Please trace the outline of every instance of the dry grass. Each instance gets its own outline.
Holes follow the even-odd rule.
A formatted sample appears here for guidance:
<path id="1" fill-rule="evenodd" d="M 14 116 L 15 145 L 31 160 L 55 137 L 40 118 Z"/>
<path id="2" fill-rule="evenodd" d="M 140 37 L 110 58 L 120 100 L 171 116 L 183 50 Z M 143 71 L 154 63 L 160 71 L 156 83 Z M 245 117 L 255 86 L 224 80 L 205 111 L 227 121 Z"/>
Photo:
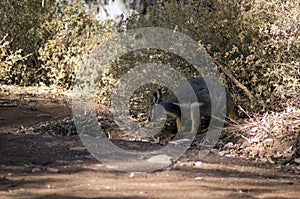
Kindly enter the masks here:
<path id="1" fill-rule="evenodd" d="M 273 163 L 285 163 L 293 161 L 297 156 L 300 156 L 299 152 L 300 146 L 300 139 L 299 135 L 300 131 L 300 109 L 295 107 L 289 107 L 282 112 L 267 112 L 263 115 L 253 117 L 248 119 L 242 124 L 235 125 L 226 129 L 225 132 L 228 142 L 224 144 L 220 152 L 220 154 L 228 156 L 238 156 Z"/>

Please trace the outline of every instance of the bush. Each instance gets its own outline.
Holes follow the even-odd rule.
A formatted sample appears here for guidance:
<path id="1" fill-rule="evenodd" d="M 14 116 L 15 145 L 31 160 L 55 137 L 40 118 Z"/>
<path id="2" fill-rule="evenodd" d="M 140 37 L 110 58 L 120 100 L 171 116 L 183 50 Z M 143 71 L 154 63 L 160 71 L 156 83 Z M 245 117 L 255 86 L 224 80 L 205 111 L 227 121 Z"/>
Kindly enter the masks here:
<path id="1" fill-rule="evenodd" d="M 0 2 L 0 12 L 1 18 L 0 25 L 1 29 L 0 34 L 0 38 L 4 38 L 7 34 L 7 40 L 11 42 L 7 47 L 11 53 L 18 52 L 19 56 L 24 56 L 28 55 L 27 59 L 14 63 L 12 67 L 6 68 L 2 70 L 9 69 L 5 73 L 10 75 L 4 77 L 4 83 L 23 84 L 30 84 L 36 81 L 35 78 L 35 72 L 40 63 L 37 58 L 39 46 L 43 44 L 46 40 L 48 35 L 47 30 L 42 29 L 41 25 L 47 21 L 52 15 L 55 10 L 54 0 L 50 1 L 45 1 L 46 3 L 43 7 L 40 0 L 24 1 L 26 0 L 16 1 L 11 1 L 5 0 Z"/>
<path id="2" fill-rule="evenodd" d="M 235 76 L 240 82 L 248 88 L 254 97 L 251 101 L 240 88 L 224 75 L 228 87 L 237 103 L 243 105 L 249 112 L 263 112 L 267 110 L 283 111 L 285 106 L 299 106 L 300 46 L 299 24 L 300 12 L 300 6 L 296 1 L 252 0 L 241 1 L 237 0 L 227 1 L 190 0 L 185 4 L 180 4 L 176 0 L 160 1 L 148 7 L 146 16 L 132 16 L 128 22 L 128 28 L 133 28 L 149 26 L 158 26 L 177 30 L 188 35 L 203 45 L 211 56 L 213 57 Z M 5 45 L 5 56 L 2 55 L 1 59 L 7 59 L 11 55 L 15 55 L 15 62 L 2 62 L 1 69 L 2 80 L 6 83 L 23 84 L 33 84 L 42 82 L 48 85 L 58 85 L 68 89 L 72 84 L 79 65 L 83 56 L 98 43 L 110 37 L 113 33 L 109 27 L 99 27 L 93 18 L 79 5 L 68 5 L 64 2 L 57 6 L 54 0 L 46 2 L 43 6 L 39 0 L 23 1 L 0 1 L 0 13 L 2 17 L 0 24 L 1 30 L 0 35 L 2 39 L 7 35 L 5 42 L 11 42 Z M 116 61 L 110 68 L 104 71 L 104 75 L 99 84 L 101 88 L 99 92 L 101 102 L 108 102 L 110 93 L 115 83 L 120 76 L 131 68 L 140 63 L 155 62 L 168 64 L 188 77 L 200 75 L 186 61 L 179 57 L 166 52 L 154 50 L 146 50 L 125 55 Z"/>
<path id="3" fill-rule="evenodd" d="M 11 42 L 7 40 L 7 35 L 3 37 L 3 38 L 0 42 L 0 83 L 11 83 L 15 81 L 21 77 L 19 76 L 24 76 L 23 72 L 26 70 L 18 70 L 21 68 L 15 69 L 14 66 L 15 65 L 21 61 L 26 60 L 26 57 L 21 56 L 21 49 L 18 50 L 12 53 L 9 49 Z"/>
<path id="4" fill-rule="evenodd" d="M 55 0 L 45 1 L 43 5 L 40 0 L 34 0 L 30 1 L 24 0 L 19 1 L 0 1 L 0 13 L 2 17 L 0 24 L 1 29 L 0 34 L 0 39 L 7 35 L 6 41 L 12 41 L 6 47 L 11 54 L 17 54 L 27 59 L 20 59 L 9 66 L 2 67 L 3 83 L 30 85 L 43 83 L 49 86 L 52 85 L 61 86 L 68 89 L 73 82 L 78 65 L 84 55 L 99 42 L 103 39 L 109 36 L 111 32 L 110 28 L 98 26 L 97 22 L 90 14 L 85 12 L 82 5 L 75 4 L 69 5 L 64 0 L 57 5 Z"/>
<path id="5" fill-rule="evenodd" d="M 160 2 L 156 5 L 148 8 L 148 15 L 144 17 L 132 17 L 129 23 L 130 28 L 146 26 L 157 26 L 175 29 L 188 35 L 203 45 L 212 57 L 213 57 L 235 76 L 239 81 L 249 89 L 254 97 L 254 100 L 249 100 L 241 89 L 236 86 L 230 79 L 226 78 L 227 86 L 233 95 L 238 104 L 242 104 L 248 110 L 254 112 L 263 112 L 267 110 L 282 110 L 288 105 L 299 106 L 299 73 L 300 53 L 299 48 L 300 43 L 299 22 L 300 15 L 299 11 L 300 7 L 298 3 L 292 0 L 286 1 L 277 1 L 269 0 L 251 1 L 253 0 L 241 1 L 236 0 L 232 1 L 209 1 L 205 0 L 197 1 L 190 0 L 184 7 L 176 1 L 170 0 L 171 1 Z M 186 71 L 189 67 L 182 65 L 182 70 Z"/>
<path id="6" fill-rule="evenodd" d="M 43 81 L 49 85 L 57 85 L 68 88 L 74 83 L 75 76 L 82 61 L 82 57 L 90 51 L 94 47 L 112 33 L 110 28 L 106 27 L 101 27 L 97 25 L 97 21 L 88 13 L 84 11 L 83 6 L 73 4 L 75 5 L 67 5 L 57 6 L 58 10 L 52 20 L 47 23 L 43 24 L 43 28 L 48 30 L 51 34 L 46 43 L 39 48 L 39 59 L 42 63 L 41 64 L 40 72 L 43 78 Z"/>

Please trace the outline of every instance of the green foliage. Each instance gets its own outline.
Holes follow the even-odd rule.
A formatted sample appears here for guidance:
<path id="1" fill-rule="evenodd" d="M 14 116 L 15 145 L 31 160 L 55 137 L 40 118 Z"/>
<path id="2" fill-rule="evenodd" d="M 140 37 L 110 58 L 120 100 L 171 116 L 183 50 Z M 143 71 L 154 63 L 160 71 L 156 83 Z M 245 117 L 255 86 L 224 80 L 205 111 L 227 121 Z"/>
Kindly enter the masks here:
<path id="1" fill-rule="evenodd" d="M 7 40 L 11 41 L 9 45 L 7 46 L 10 52 L 18 52 L 22 57 L 28 55 L 27 59 L 23 59 L 23 60 L 13 64 L 9 69 L 11 71 L 5 71 L 10 74 L 4 77 L 4 81 L 8 83 L 27 84 L 34 82 L 34 79 L 36 67 L 39 63 L 37 57 L 37 52 L 39 47 L 47 38 L 47 32 L 41 28 L 41 25 L 50 18 L 55 10 L 54 4 L 54 0 L 47 1 L 43 6 L 40 0 L 35 0 L 27 1 L 23 0 L 17 1 L 11 1 L 5 0 L 0 2 L 0 13 L 1 17 L 0 26 L 1 29 L 0 34 L 0 38 L 4 38 L 7 34 Z"/>
<path id="2" fill-rule="evenodd" d="M 166 65 L 175 69 L 176 70 L 182 72 L 186 76 L 190 77 L 199 75 L 195 68 L 191 67 L 189 63 L 185 60 L 176 55 L 167 52 L 162 50 L 152 49 L 144 49 L 137 51 L 129 52 L 120 57 L 114 62 L 109 66 L 107 66 L 103 72 L 101 80 L 99 83 L 99 88 L 101 88 L 99 91 L 98 96 L 100 96 L 99 101 L 101 103 L 108 105 L 110 104 L 110 97 L 115 86 L 119 79 L 126 73 L 130 73 L 130 70 L 138 66 L 149 63 L 154 63 L 159 64 Z M 158 85 L 154 84 L 150 84 L 152 85 L 145 86 L 134 94 L 132 97 L 137 99 L 136 95 L 140 96 L 144 96 L 143 98 L 145 98 L 144 105 L 148 105 L 152 100 L 152 92 L 158 88 Z M 149 75 L 142 70 L 139 76 L 136 81 L 143 79 L 149 78 Z M 167 74 L 156 74 L 166 79 Z M 139 85 L 139 83 L 131 82 L 132 85 Z M 144 97 L 145 90 L 150 90 Z M 150 107 L 144 106 L 143 111 Z M 185 66 L 185 70 L 182 70 L 181 66 Z M 176 84 L 176 78 L 172 81 Z M 149 71 L 149 73 L 153 73 L 153 71 Z M 174 60 L 177 60 L 175 65 Z"/>
<path id="3" fill-rule="evenodd" d="M 128 25 L 132 28 L 147 26 L 158 26 L 173 29 L 186 34 L 202 44 L 211 55 L 237 78 L 242 84 L 246 86 L 255 97 L 254 101 L 249 100 L 240 88 L 233 84 L 231 80 L 225 77 L 227 81 L 227 86 L 230 90 L 238 104 L 242 104 L 248 110 L 259 112 L 267 110 L 279 110 L 288 105 L 295 106 L 299 106 L 299 95 L 300 85 L 299 78 L 300 74 L 299 70 L 300 56 L 300 34 L 299 30 L 300 6 L 297 1 L 251 0 L 244 1 L 234 0 L 232 1 L 218 0 L 210 1 L 206 0 L 188 1 L 187 5 L 183 6 L 179 4 L 174 0 L 162 1 L 148 9 L 148 15 L 144 17 L 132 17 Z M 181 70 L 186 71 L 189 67 L 183 65 Z M 175 65 L 177 60 L 174 60 Z"/>
<path id="4" fill-rule="evenodd" d="M 78 71 L 83 56 L 111 33 L 110 28 L 99 27 L 90 14 L 86 13 L 81 5 L 65 5 L 57 7 L 57 11 L 53 19 L 43 25 L 43 28 L 47 30 L 50 34 L 46 43 L 39 48 L 39 60 L 42 61 L 40 73 L 45 80 L 44 82 L 50 85 L 58 85 L 67 88 L 71 86 L 75 79 L 76 72 Z"/>
<path id="5" fill-rule="evenodd" d="M 0 83 L 5 83 L 6 80 L 8 84 L 9 83 L 14 80 L 20 76 L 23 76 L 23 71 L 25 70 L 18 70 L 20 69 L 19 67 L 17 71 L 13 66 L 20 61 L 27 59 L 26 58 L 21 55 L 21 50 L 19 50 L 12 52 L 9 50 L 9 46 L 11 43 L 11 42 L 7 40 L 7 36 L 3 36 L 5 37 L 0 41 Z"/>
<path id="6" fill-rule="evenodd" d="M 31 0 L 33 1 L 22 0 L 20 1 L 0 1 L 0 13 L 2 17 L 0 24 L 1 29 L 0 38 L 5 38 L 6 44 L 1 49 L 10 55 L 15 55 L 14 60 L 6 55 L 1 59 L 10 59 L 15 61 L 1 64 L 1 74 L 3 83 L 22 84 L 28 85 L 43 83 L 47 85 L 57 85 L 68 89 L 74 80 L 76 71 L 84 55 L 99 42 L 111 33 L 111 28 L 97 26 L 97 22 L 90 14 L 85 12 L 82 5 L 73 4 L 69 6 L 65 1 L 57 5 L 54 0 L 49 1 Z"/>
<path id="7" fill-rule="evenodd" d="M 156 26 L 168 28 L 187 34 L 206 48 L 210 55 L 231 72 L 242 84 L 246 86 L 255 97 L 255 101 L 250 101 L 241 89 L 225 76 L 227 86 L 238 104 L 242 104 L 249 111 L 262 112 L 266 110 L 281 110 L 286 106 L 299 106 L 300 46 L 299 24 L 300 12 L 300 5 L 294 0 L 283 1 L 279 0 L 248 0 L 244 1 L 236 0 L 231 1 L 219 0 L 189 0 L 187 4 L 183 5 L 174 0 L 158 1 L 152 6 L 148 7 L 146 16 L 133 16 L 128 22 L 128 27 L 133 28 L 149 26 Z M 5 0 L 0 2 L 0 13 L 2 17 L 0 23 L 1 53 L 1 81 L 5 83 L 22 84 L 35 84 L 43 82 L 48 85 L 57 85 L 69 88 L 73 83 L 76 73 L 84 55 L 97 44 L 110 37 L 113 33 L 109 27 L 99 27 L 94 19 L 84 11 L 81 5 L 68 5 L 64 2 L 57 6 L 54 0 L 46 1 L 32 0 L 9 1 Z M 133 67 L 145 63 L 160 63 L 169 65 L 187 77 L 200 76 L 190 64 L 178 56 L 163 51 L 146 49 L 143 51 L 128 53 L 121 57 L 105 70 L 99 84 L 99 101 L 108 103 L 112 89 L 119 78 Z"/>

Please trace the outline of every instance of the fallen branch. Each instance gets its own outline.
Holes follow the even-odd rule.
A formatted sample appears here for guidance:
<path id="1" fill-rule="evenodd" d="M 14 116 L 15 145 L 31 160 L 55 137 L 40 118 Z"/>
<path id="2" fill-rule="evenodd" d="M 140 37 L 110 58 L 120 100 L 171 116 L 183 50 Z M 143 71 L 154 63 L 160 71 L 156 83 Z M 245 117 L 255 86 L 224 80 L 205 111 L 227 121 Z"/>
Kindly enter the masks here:
<path id="1" fill-rule="evenodd" d="M 250 91 L 241 83 L 225 68 L 220 64 L 217 60 L 213 59 L 216 64 L 228 78 L 230 78 L 237 86 L 238 87 L 242 90 L 243 90 L 246 95 L 250 100 L 252 102 L 254 99 L 254 97 Z"/>

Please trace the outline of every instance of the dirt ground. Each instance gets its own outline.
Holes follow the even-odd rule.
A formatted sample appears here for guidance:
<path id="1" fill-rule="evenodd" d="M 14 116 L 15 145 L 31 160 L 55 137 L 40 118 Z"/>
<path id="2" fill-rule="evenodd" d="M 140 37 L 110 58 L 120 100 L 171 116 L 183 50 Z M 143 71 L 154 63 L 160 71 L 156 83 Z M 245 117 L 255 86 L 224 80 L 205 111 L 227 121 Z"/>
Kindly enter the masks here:
<path id="1" fill-rule="evenodd" d="M 148 173 L 127 173 L 109 169 L 99 162 L 85 149 L 78 136 L 70 136 L 53 134 L 37 133 L 30 131 L 30 127 L 57 121 L 72 116 L 62 100 L 31 97 L 15 97 L 1 92 L 0 100 L 0 198 L 30 198 L 34 199 L 47 198 L 67 198 L 71 199 L 84 198 L 112 198 L 209 198 L 300 198 L 300 170 L 291 169 L 287 166 L 274 165 L 235 158 L 225 157 L 212 153 L 199 161 L 196 150 L 190 150 L 171 167 L 159 171 Z M 140 146 L 145 145 L 141 141 Z"/>

